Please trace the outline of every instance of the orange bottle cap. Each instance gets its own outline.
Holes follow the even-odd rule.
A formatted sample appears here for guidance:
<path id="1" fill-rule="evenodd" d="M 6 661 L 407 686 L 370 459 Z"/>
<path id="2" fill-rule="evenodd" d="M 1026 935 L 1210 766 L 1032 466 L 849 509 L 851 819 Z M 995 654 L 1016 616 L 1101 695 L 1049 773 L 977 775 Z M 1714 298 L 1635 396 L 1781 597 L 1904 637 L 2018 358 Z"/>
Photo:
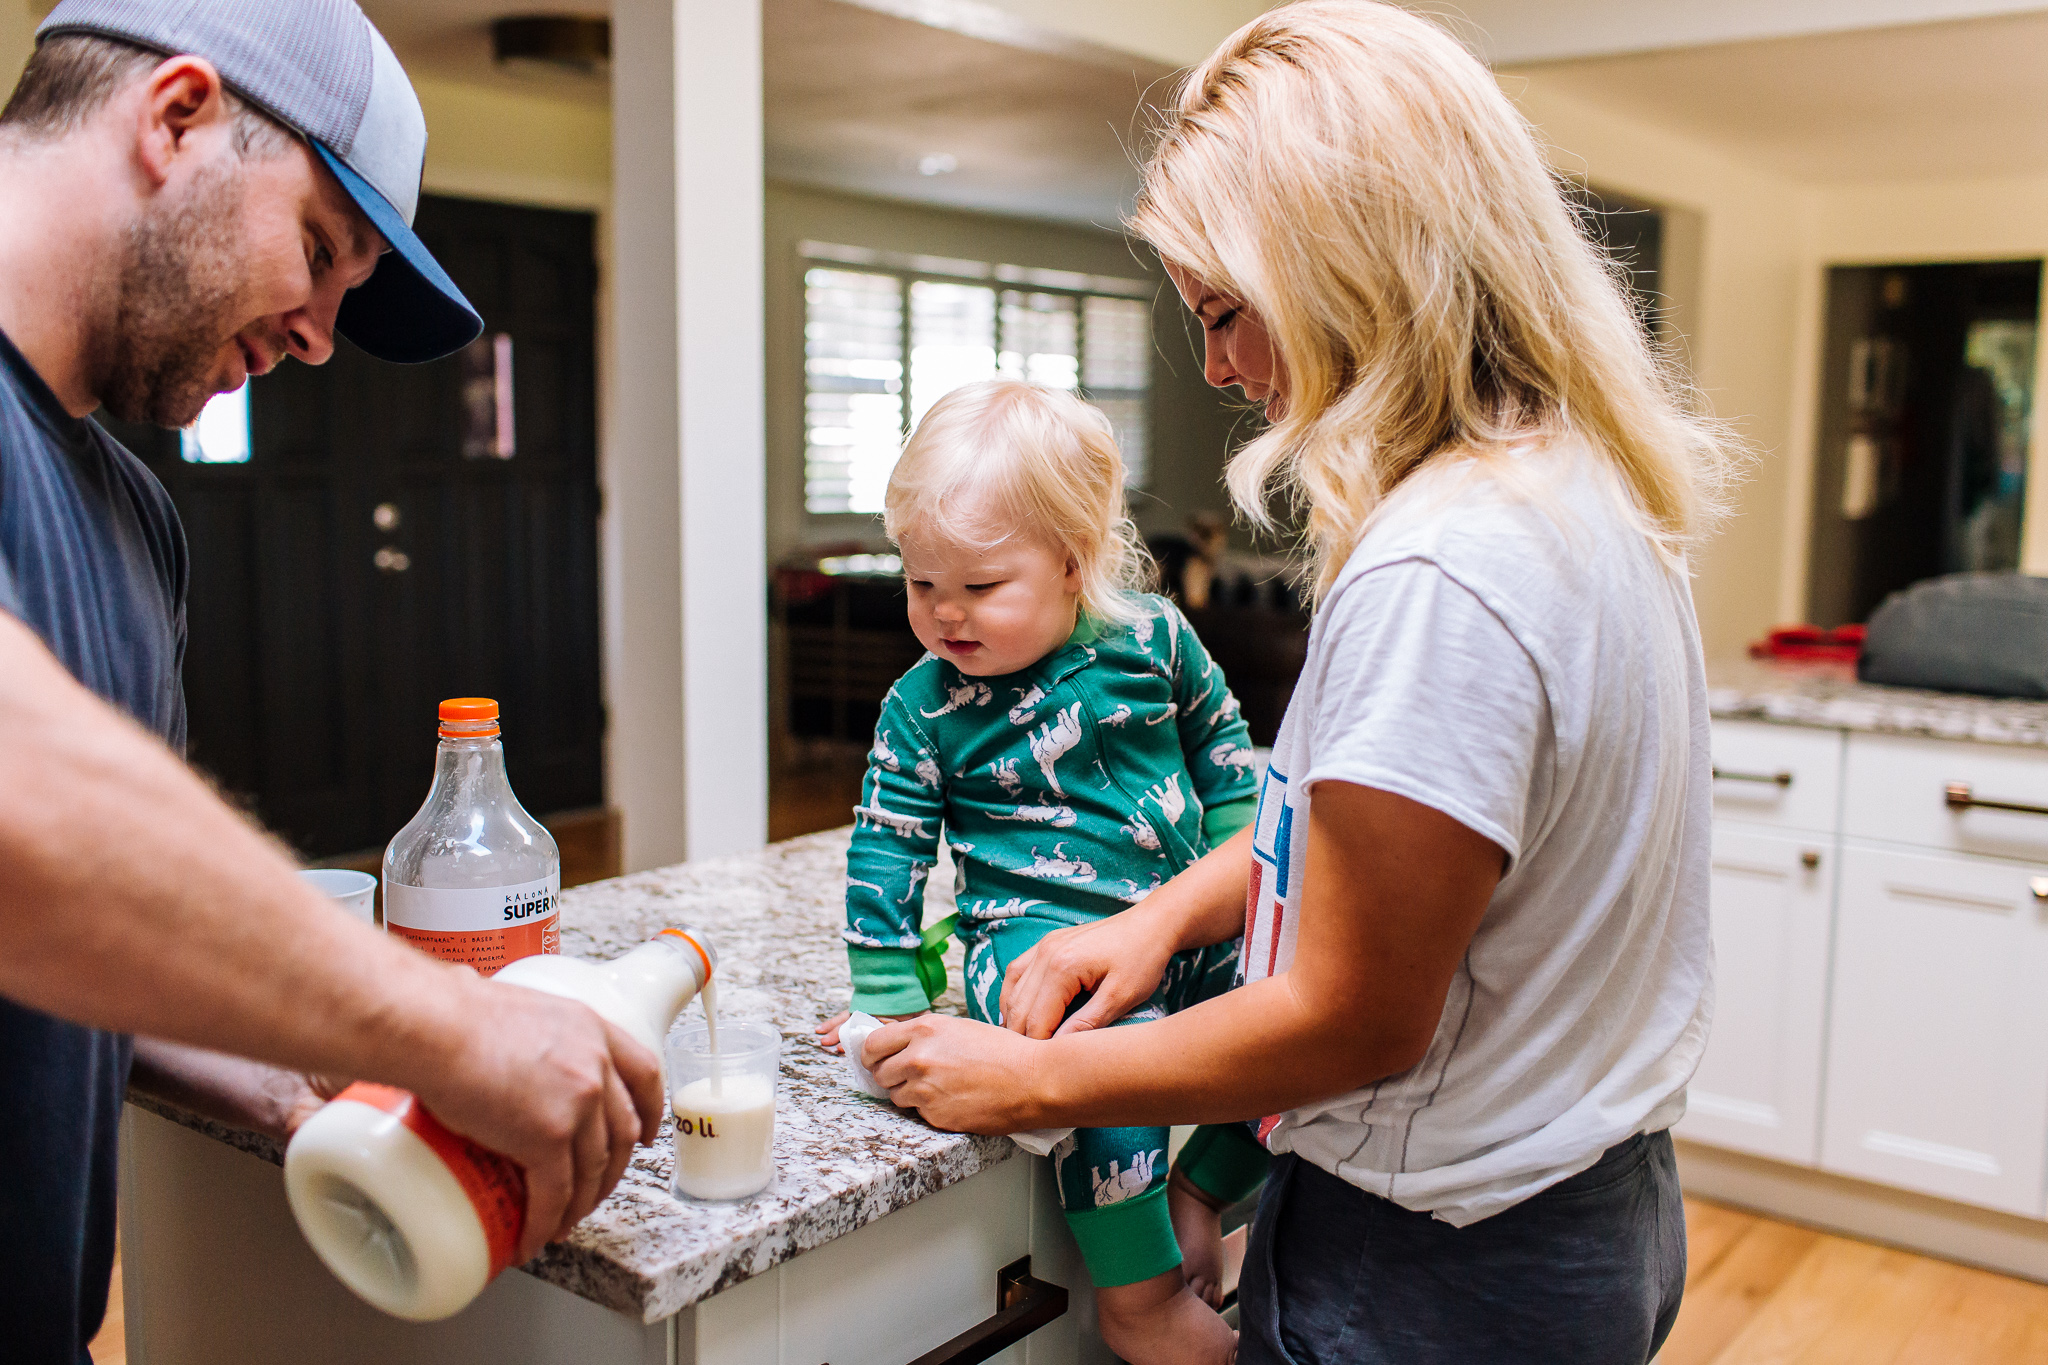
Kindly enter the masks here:
<path id="1" fill-rule="evenodd" d="M 494 699 L 470 697 L 446 699 L 439 704 L 440 737 L 446 739 L 475 739 L 494 738 L 500 735 L 498 702 Z"/>

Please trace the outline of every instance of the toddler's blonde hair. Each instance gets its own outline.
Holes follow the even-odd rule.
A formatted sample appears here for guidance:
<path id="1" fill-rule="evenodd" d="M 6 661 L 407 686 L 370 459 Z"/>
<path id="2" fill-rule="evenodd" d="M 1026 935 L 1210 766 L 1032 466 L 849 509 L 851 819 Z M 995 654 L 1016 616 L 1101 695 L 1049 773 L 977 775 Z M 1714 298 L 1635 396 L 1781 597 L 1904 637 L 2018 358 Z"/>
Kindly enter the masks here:
<path id="1" fill-rule="evenodd" d="M 890 477 L 885 496 L 884 530 L 899 547 L 905 531 L 936 536 L 964 546 L 985 550 L 1016 534 L 1035 534 L 1063 550 L 1079 568 L 1081 610 L 1104 621 L 1128 623 L 1140 614 L 1125 594 L 1150 580 L 1150 562 L 1125 506 L 1125 468 L 1107 416 L 1072 393 L 1022 381 L 999 379 L 968 384 L 949 392 L 932 405 L 910 437 Z"/>
<path id="2" fill-rule="evenodd" d="M 1738 446 L 1723 427 L 1701 414 L 1671 364 L 1648 343 L 1613 264 L 1584 236 L 1526 123 L 1482 64 L 1436 23 L 1376 0 L 1297 0 L 1247 23 L 1186 78 L 1150 158 L 1129 227 L 1169 261 L 1259 315 L 1286 370 L 1290 392 L 1279 421 L 1233 457 L 1226 478 L 1235 504 L 1257 525 L 1273 527 L 1267 496 L 1277 489 L 1306 505 L 1317 595 L 1328 588 L 1390 492 L 1440 451 L 1475 456 L 1528 487 L 1538 478 L 1512 454 L 1528 438 L 1579 436 L 1609 461 L 1644 533 L 1674 562 L 1719 519 Z"/>

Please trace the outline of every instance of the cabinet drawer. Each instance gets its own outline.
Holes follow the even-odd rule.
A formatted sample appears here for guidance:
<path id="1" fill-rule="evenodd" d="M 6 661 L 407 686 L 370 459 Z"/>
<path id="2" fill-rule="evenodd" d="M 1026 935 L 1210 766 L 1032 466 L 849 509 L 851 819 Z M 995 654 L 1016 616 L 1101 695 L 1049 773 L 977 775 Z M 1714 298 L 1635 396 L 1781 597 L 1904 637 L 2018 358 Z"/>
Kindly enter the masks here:
<path id="1" fill-rule="evenodd" d="M 1798 830 L 1831 833 L 1836 827 L 1843 733 L 1749 721 L 1715 721 L 1712 726 L 1713 808 L 1714 818 Z"/>
<path id="2" fill-rule="evenodd" d="M 1828 1170 L 2029 1217 L 2042 1217 L 2044 1170 L 2048 1170 L 2048 991 L 2048 901 L 2033 894 L 2040 866 L 1845 844 L 1842 855 L 1823 1120 L 1822 1165 Z"/>
<path id="3" fill-rule="evenodd" d="M 1843 824 L 1845 836 L 2048 863 L 2048 751 L 1896 736 L 1856 734 L 1848 737 Z M 2037 807 L 2040 813 L 1964 803 L 1968 801 Z"/>

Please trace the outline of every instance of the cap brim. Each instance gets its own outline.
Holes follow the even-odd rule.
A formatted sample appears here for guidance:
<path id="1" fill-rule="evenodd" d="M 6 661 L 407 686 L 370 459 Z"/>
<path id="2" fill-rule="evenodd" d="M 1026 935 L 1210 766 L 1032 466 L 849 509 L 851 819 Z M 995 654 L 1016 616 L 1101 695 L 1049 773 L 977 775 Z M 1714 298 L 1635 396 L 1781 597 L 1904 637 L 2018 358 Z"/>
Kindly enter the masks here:
<path id="1" fill-rule="evenodd" d="M 418 363 L 438 359 L 466 346 L 483 331 L 483 320 L 387 199 L 325 147 L 312 143 L 324 163 L 391 246 L 368 280 L 345 295 L 335 323 L 339 332 L 368 354 L 393 363 Z"/>

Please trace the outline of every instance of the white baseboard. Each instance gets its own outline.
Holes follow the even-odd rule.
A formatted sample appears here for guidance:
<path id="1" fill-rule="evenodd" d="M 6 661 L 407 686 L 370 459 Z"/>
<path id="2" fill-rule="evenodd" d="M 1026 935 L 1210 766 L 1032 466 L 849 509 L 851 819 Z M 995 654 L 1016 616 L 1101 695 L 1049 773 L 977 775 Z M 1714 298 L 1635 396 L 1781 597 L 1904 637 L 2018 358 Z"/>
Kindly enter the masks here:
<path id="1" fill-rule="evenodd" d="M 1811 1226 L 2037 1281 L 2048 1282 L 2048 1222 L 1990 1211 L 1681 1140 L 1675 1143 L 1681 1182 L 1684 1192 L 1762 1213 L 1780 1220 Z"/>

